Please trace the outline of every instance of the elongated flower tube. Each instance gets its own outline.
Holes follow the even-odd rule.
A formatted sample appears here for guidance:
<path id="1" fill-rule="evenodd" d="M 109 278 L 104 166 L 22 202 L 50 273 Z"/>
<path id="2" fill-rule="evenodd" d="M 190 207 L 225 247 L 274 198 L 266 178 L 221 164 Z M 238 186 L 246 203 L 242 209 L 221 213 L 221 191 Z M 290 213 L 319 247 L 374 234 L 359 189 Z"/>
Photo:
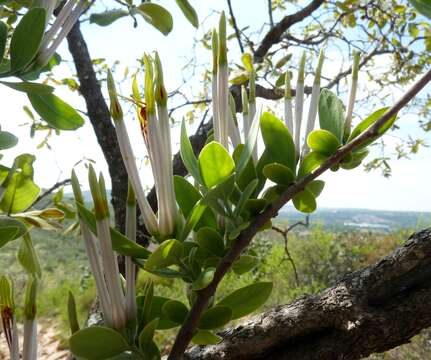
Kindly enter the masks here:
<path id="1" fill-rule="evenodd" d="M 348 104 L 345 122 L 345 133 L 347 136 L 350 134 L 352 118 L 353 111 L 354 105 L 356 99 L 356 95 L 358 82 L 359 64 L 360 58 L 360 53 L 354 50 L 353 55 L 353 60 L 352 71 L 351 84 Z"/>
<path id="2" fill-rule="evenodd" d="M 300 61 L 299 66 L 297 84 L 296 88 L 295 105 L 295 135 L 294 140 L 297 158 L 299 159 L 300 153 L 300 141 L 302 118 L 303 113 L 304 91 L 305 65 L 306 55 L 304 51 Z"/>
<path id="3" fill-rule="evenodd" d="M 212 99 L 213 119 L 214 139 L 219 142 L 221 138 L 220 129 L 220 123 L 218 107 L 218 75 L 218 36 L 217 31 L 213 28 L 212 37 L 212 50 L 213 58 L 212 81 Z"/>
<path id="4" fill-rule="evenodd" d="M 38 65 L 42 67 L 46 65 L 54 54 L 58 47 L 70 31 L 82 13 L 90 3 L 86 0 L 69 0 L 63 7 L 49 31 L 44 35 L 37 59 Z M 53 5 L 48 2 L 44 2 L 43 4 L 48 13 Z M 51 3 L 56 3 L 52 0 Z"/>
<path id="5" fill-rule="evenodd" d="M 10 280 L 3 275 L 0 279 L 0 318 L 1 316 L 3 330 L 5 335 L 10 354 L 10 360 L 20 360 L 19 341 L 18 333 L 15 314 L 15 306 L 14 299 L 13 288 L 12 284 Z"/>
<path id="6" fill-rule="evenodd" d="M 308 153 L 309 149 L 307 142 L 307 138 L 310 133 L 314 128 L 317 114 L 320 92 L 321 72 L 323 64 L 324 58 L 324 53 L 322 48 L 319 54 L 318 61 L 315 73 L 310 102 L 307 122 L 305 136 L 302 153 L 302 158 Z"/>
<path id="7" fill-rule="evenodd" d="M 254 69 L 250 72 L 249 89 L 249 119 L 248 121 L 250 125 L 252 124 L 255 117 L 256 111 L 256 74 L 254 70 Z M 252 157 L 255 164 L 257 163 L 258 157 L 258 150 L 257 146 L 255 146 L 252 153 Z"/>
<path id="8" fill-rule="evenodd" d="M 288 128 L 292 136 L 293 136 L 294 132 L 294 125 L 293 112 L 292 99 L 291 78 L 291 72 L 287 71 L 286 70 L 285 79 L 285 83 L 284 104 L 284 118 L 285 124 Z"/>
<path id="9" fill-rule="evenodd" d="M 241 139 L 236 116 L 236 108 L 235 101 L 232 95 L 232 94 L 229 93 L 229 106 L 230 110 L 229 123 L 229 136 L 231 139 L 232 143 L 235 149 L 240 143 L 241 145 Z"/>
<path id="10" fill-rule="evenodd" d="M 242 99 L 242 105 L 243 123 L 244 139 L 247 139 L 250 130 L 251 124 L 249 121 L 249 102 L 247 93 L 246 89 L 243 85 L 242 88 L 242 95 L 241 93 Z"/>
<path id="11" fill-rule="evenodd" d="M 112 248 L 109 219 L 109 209 L 106 194 L 106 190 L 103 176 L 100 174 L 98 181 L 94 168 L 90 164 L 89 169 L 89 183 L 94 205 L 98 238 L 100 242 L 102 264 L 104 272 L 106 284 L 111 303 L 112 317 L 113 328 L 121 330 L 126 325 L 125 306 L 125 301 L 123 291 L 121 285 L 117 257 Z"/>
<path id="12" fill-rule="evenodd" d="M 37 360 L 37 326 L 36 315 L 37 311 L 36 304 L 37 280 L 36 278 L 30 277 L 27 283 L 25 296 L 24 313 L 24 328 L 23 345 L 22 360 Z"/>
<path id="13" fill-rule="evenodd" d="M 100 248 L 94 236 L 86 224 L 80 216 L 79 218 L 80 226 L 88 259 L 89 261 L 91 270 L 94 278 L 98 296 L 100 301 L 103 317 L 106 324 L 111 327 L 113 326 L 111 301 L 109 295 L 106 284 L 101 261 Z M 76 204 L 84 205 L 84 201 L 77 176 L 74 170 L 72 169 L 71 182 Z"/>
<path id="14" fill-rule="evenodd" d="M 126 289 L 125 293 L 126 299 L 126 314 L 127 322 L 131 322 L 136 321 L 137 314 L 136 301 L 135 272 L 135 265 L 131 257 L 127 256 L 126 259 Z M 132 241 L 136 242 L 136 200 L 134 192 L 133 187 L 129 181 L 128 186 L 128 192 L 126 206 L 126 237 Z"/>
<path id="15" fill-rule="evenodd" d="M 147 199 L 141 183 L 133 151 L 125 124 L 124 122 L 122 109 L 118 100 L 117 94 L 114 81 L 111 72 L 108 72 L 108 88 L 110 99 L 110 109 L 111 115 L 114 121 L 116 133 L 122 157 L 130 180 L 134 189 L 144 223 L 147 230 L 150 234 L 154 235 L 158 233 L 158 226 L 156 217 Z"/>
<path id="16" fill-rule="evenodd" d="M 217 93 L 218 109 L 219 124 L 220 136 L 214 139 L 222 144 L 227 150 L 228 146 L 228 136 L 229 106 L 228 93 L 229 95 L 228 80 L 227 48 L 226 41 L 226 20 L 225 13 L 222 12 L 219 23 L 218 54 Z"/>

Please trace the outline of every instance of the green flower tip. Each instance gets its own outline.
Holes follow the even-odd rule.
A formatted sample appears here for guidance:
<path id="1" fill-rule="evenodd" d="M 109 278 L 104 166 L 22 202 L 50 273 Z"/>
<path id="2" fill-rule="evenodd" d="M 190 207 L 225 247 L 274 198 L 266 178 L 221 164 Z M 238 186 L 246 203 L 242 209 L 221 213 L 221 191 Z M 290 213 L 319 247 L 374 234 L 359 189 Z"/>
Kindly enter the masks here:
<path id="1" fill-rule="evenodd" d="M 24 315 L 26 318 L 31 320 L 35 318 L 36 317 L 37 309 L 36 304 L 37 284 L 37 280 L 34 278 L 30 278 L 27 283 L 25 296 Z"/>
<path id="2" fill-rule="evenodd" d="M 6 276 L 2 276 L 0 279 L 0 308 L 2 312 L 7 309 L 8 310 L 13 312 L 13 311 L 15 307 L 14 302 L 13 287 L 12 283 Z"/>
<path id="3" fill-rule="evenodd" d="M 245 86 L 242 86 L 242 102 L 243 112 L 244 114 L 248 114 L 249 110 L 249 102 L 247 92 Z"/>
<path id="4" fill-rule="evenodd" d="M 97 220 L 101 220 L 108 217 L 105 207 L 105 202 L 101 192 L 100 185 L 96 174 L 94 168 L 90 163 L 89 170 L 89 182 L 91 194 L 93 199 L 95 215 Z"/>
<path id="5" fill-rule="evenodd" d="M 212 34 L 212 46 L 213 64 L 213 74 L 215 74 L 217 73 L 218 61 L 218 35 L 216 30 L 214 27 Z"/>
<path id="6" fill-rule="evenodd" d="M 150 56 L 146 54 L 144 55 L 145 75 L 145 94 L 146 110 L 148 114 L 152 114 L 155 113 L 155 99 L 154 88 L 153 69 L 152 60 Z"/>
<path id="7" fill-rule="evenodd" d="M 315 74 L 315 78 L 314 82 L 318 84 L 320 84 L 321 75 L 321 71 L 322 69 L 325 56 L 324 57 L 324 52 L 323 48 L 322 48 L 319 53 L 318 61 Z"/>
<path id="8" fill-rule="evenodd" d="M 285 92 L 284 96 L 286 99 L 290 99 L 292 98 L 291 79 L 292 75 L 290 71 L 286 71 L 285 78 Z"/>
<path id="9" fill-rule="evenodd" d="M 165 107 L 167 106 L 167 94 L 166 90 L 164 86 L 163 77 L 163 71 L 160 59 L 158 54 L 156 51 L 155 56 L 155 85 L 156 83 L 155 92 L 155 99 L 158 105 Z"/>
<path id="10" fill-rule="evenodd" d="M 305 71 L 306 55 L 305 51 L 304 51 L 301 57 L 299 65 L 298 76 L 298 82 L 300 83 L 304 83 L 305 75 Z"/>
<path id="11" fill-rule="evenodd" d="M 108 70 L 107 81 L 108 90 L 110 101 L 110 112 L 112 117 L 114 121 L 119 121 L 123 120 L 123 114 L 121 106 L 119 102 L 117 93 L 115 85 L 114 79 L 110 70 Z"/>
<path id="12" fill-rule="evenodd" d="M 227 54 L 226 33 L 226 17 L 224 11 L 221 14 L 219 25 L 219 31 L 218 52 L 218 64 L 221 65 L 227 65 Z"/>
<path id="13" fill-rule="evenodd" d="M 359 68 L 360 56 L 360 52 L 354 50 L 352 55 L 353 55 L 352 75 L 352 79 L 355 80 L 359 79 L 358 78 Z"/>
<path id="14" fill-rule="evenodd" d="M 74 170 L 75 169 L 72 169 L 71 178 L 71 183 L 75 200 L 78 203 L 83 204 L 84 202 L 82 192 L 80 186 L 79 181 Z"/>

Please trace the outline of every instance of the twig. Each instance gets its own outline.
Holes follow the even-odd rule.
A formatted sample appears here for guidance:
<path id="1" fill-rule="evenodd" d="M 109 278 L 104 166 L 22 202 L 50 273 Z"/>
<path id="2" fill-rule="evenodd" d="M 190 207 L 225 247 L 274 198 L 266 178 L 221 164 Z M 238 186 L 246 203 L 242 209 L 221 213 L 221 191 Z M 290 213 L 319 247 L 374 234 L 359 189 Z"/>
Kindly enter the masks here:
<path id="1" fill-rule="evenodd" d="M 270 25 L 271 30 L 274 26 L 273 14 L 272 7 L 272 0 L 268 0 L 268 12 L 270 24 Z"/>
<path id="2" fill-rule="evenodd" d="M 301 225 L 307 228 L 308 228 L 309 224 L 309 215 L 305 216 L 305 221 L 299 221 L 291 225 L 287 228 L 286 229 L 282 229 L 276 226 L 272 225 L 272 230 L 273 230 L 279 233 L 283 237 L 284 241 L 284 245 L 285 251 L 287 258 L 287 260 L 291 263 L 295 278 L 296 286 L 299 286 L 300 284 L 299 278 L 296 266 L 288 247 L 288 234 L 296 227 Z"/>
<path id="3" fill-rule="evenodd" d="M 231 19 L 232 19 L 232 24 L 234 28 L 236 36 L 241 53 L 244 53 L 244 48 L 241 39 L 241 34 L 237 25 L 232 6 L 231 1 L 232 0 L 227 0 L 227 2 Z"/>
<path id="4" fill-rule="evenodd" d="M 248 245 L 256 234 L 271 218 L 275 217 L 279 210 L 296 194 L 301 191 L 311 182 L 334 165 L 339 163 L 345 156 L 371 138 L 377 136 L 380 128 L 389 120 L 394 116 L 431 81 L 431 70 L 430 70 L 418 81 L 382 116 L 371 126 L 360 135 L 350 142 L 342 147 L 319 167 L 298 181 L 289 186 L 286 191 L 263 212 L 251 219 L 249 227 L 241 232 L 232 247 L 222 259 L 216 269 L 212 282 L 205 288 L 197 292 L 196 300 L 179 331 L 171 351 L 167 360 L 177 360 L 182 358 L 184 353 L 196 330 L 200 318 L 209 301 L 214 295 L 218 285 L 233 263 Z"/>
<path id="5" fill-rule="evenodd" d="M 48 189 L 39 195 L 34 203 L 35 204 L 36 204 L 44 198 L 49 195 L 57 189 L 61 187 L 62 186 L 68 185 L 70 183 L 70 179 L 66 179 L 56 183 Z"/>

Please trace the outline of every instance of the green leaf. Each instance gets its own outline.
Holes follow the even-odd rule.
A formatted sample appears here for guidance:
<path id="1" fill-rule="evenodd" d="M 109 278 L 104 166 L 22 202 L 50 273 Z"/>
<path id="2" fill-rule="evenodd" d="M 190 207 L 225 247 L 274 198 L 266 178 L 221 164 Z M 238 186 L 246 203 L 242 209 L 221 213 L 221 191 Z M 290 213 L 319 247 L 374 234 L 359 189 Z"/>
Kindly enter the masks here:
<path id="1" fill-rule="evenodd" d="M 220 343 L 222 340 L 222 338 L 208 330 L 198 330 L 192 339 L 192 342 L 197 345 L 214 345 Z"/>
<path id="2" fill-rule="evenodd" d="M 28 93 L 28 97 L 35 111 L 51 126 L 59 130 L 74 130 L 80 127 L 84 124 L 83 118 L 79 115 L 77 111 L 54 94 L 45 94 L 41 95 L 32 93 Z"/>
<path id="3" fill-rule="evenodd" d="M 4 131 L 0 131 L 0 150 L 4 150 L 15 146 L 18 142 L 18 138 L 11 133 Z"/>
<path id="4" fill-rule="evenodd" d="M 306 189 L 312 193 L 315 198 L 316 198 L 320 195 L 323 190 L 325 183 L 324 181 L 320 180 L 315 180 L 311 182 L 306 186 Z"/>
<path id="5" fill-rule="evenodd" d="M 183 251 L 183 246 L 178 240 L 174 239 L 169 239 L 160 244 L 155 250 L 148 258 L 146 262 L 144 267 L 145 269 L 154 270 L 163 268 L 177 263 L 182 255 Z"/>
<path id="6" fill-rule="evenodd" d="M 182 324 L 185 320 L 187 316 L 188 312 L 188 308 L 182 302 L 175 300 L 169 300 L 163 305 L 162 309 L 162 313 L 171 321 L 177 324 Z"/>
<path id="7" fill-rule="evenodd" d="M 101 360 L 110 358 L 118 355 L 130 349 L 130 348 L 123 336 L 114 330 L 110 328 L 99 326 L 93 326 L 81 330 L 72 335 L 69 341 L 70 348 L 73 354 L 78 357 L 94 360 Z"/>
<path id="8" fill-rule="evenodd" d="M 169 329 L 178 326 L 178 324 L 173 322 L 166 317 L 162 312 L 163 305 L 167 302 L 171 300 L 164 297 L 157 296 L 153 296 L 152 299 L 147 321 L 151 321 L 157 318 L 158 322 L 157 329 L 162 330 Z M 140 319 L 142 318 L 141 313 L 142 315 L 143 306 L 145 302 L 145 296 L 137 296 L 136 300 L 138 309 L 138 318 Z"/>
<path id="9" fill-rule="evenodd" d="M 291 135 L 283 122 L 272 114 L 267 112 L 262 115 L 260 122 L 261 131 L 264 143 L 265 143 L 265 150 L 271 162 L 276 162 L 286 166 L 295 173 L 296 161 L 295 146 Z"/>
<path id="10" fill-rule="evenodd" d="M 301 178 L 305 176 L 310 173 L 324 163 L 328 158 L 328 156 L 315 152 L 311 152 L 305 156 L 300 165 L 298 173 L 298 177 Z"/>
<path id="11" fill-rule="evenodd" d="M 410 2 L 415 8 L 415 9 L 423 15 L 429 18 L 431 18 L 431 4 L 429 0 L 410 0 Z"/>
<path id="12" fill-rule="evenodd" d="M 240 190 L 244 190 L 248 186 L 250 182 L 257 178 L 256 170 L 254 164 L 253 160 L 250 156 L 245 166 L 240 165 L 240 161 L 243 161 L 242 153 L 246 150 L 244 150 L 245 146 L 244 144 L 239 144 L 235 149 L 232 156 L 235 162 L 236 166 L 236 182 Z"/>
<path id="13" fill-rule="evenodd" d="M 241 275 L 252 270 L 252 269 L 256 267 L 258 261 L 257 257 L 249 255 L 242 255 L 241 257 L 234 262 L 232 266 L 232 270 L 238 275 Z"/>
<path id="14" fill-rule="evenodd" d="M 72 335 L 73 334 L 80 330 L 80 326 L 79 325 L 77 312 L 76 303 L 73 293 L 69 290 L 68 297 L 68 302 L 67 306 L 68 312 L 68 320 Z"/>
<path id="15" fill-rule="evenodd" d="M 390 107 L 385 107 L 374 112 L 356 126 L 353 130 L 347 142 L 353 141 L 352 140 L 361 134 L 365 131 L 384 115 L 389 108 Z M 398 115 L 394 115 L 382 126 L 378 130 L 378 135 L 373 137 L 360 146 L 359 149 L 368 146 L 390 129 L 394 123 Z"/>
<path id="16" fill-rule="evenodd" d="M 33 163 L 35 160 L 35 156 L 28 154 L 23 154 L 15 158 L 13 166 L 7 174 L 6 178 L 1 185 L 4 189 L 3 195 L 0 202 L 0 209 L 7 213 L 18 213 L 24 211 L 33 204 L 40 192 L 40 188 L 33 182 Z"/>
<path id="17" fill-rule="evenodd" d="M 173 20 L 171 15 L 166 9 L 159 5 L 152 3 L 147 2 L 138 6 L 138 13 L 143 16 L 144 20 L 153 26 L 165 35 L 169 34 L 173 27 Z"/>
<path id="18" fill-rule="evenodd" d="M 294 182 L 295 176 L 291 169 L 284 165 L 277 163 L 267 164 L 263 169 L 263 173 L 265 177 L 277 184 L 283 185 L 287 186 Z"/>
<path id="19" fill-rule="evenodd" d="M 195 205 L 202 197 L 197 189 L 190 183 L 184 178 L 176 175 L 174 177 L 174 185 L 176 200 L 185 218 L 188 218 Z M 200 220 L 194 229 L 198 229 L 203 226 L 216 227 L 216 220 L 214 215 L 212 211 L 207 208 L 204 212 Z"/>
<path id="20" fill-rule="evenodd" d="M 335 153 L 341 145 L 341 144 L 337 137 L 330 132 L 326 130 L 313 130 L 309 135 L 307 139 L 307 143 L 310 148 L 311 149 L 316 152 L 329 156 Z"/>
<path id="21" fill-rule="evenodd" d="M 215 229 L 208 227 L 204 227 L 199 229 L 196 235 L 196 242 L 203 248 L 210 252 L 214 255 L 221 257 L 224 255 L 224 244 L 223 239 L 219 233 Z"/>
<path id="22" fill-rule="evenodd" d="M 46 13 L 45 9 L 38 7 L 31 9 L 24 15 L 13 33 L 10 46 L 11 72 L 15 73 L 25 69 L 32 61 L 38 53 L 45 29 Z"/>
<path id="23" fill-rule="evenodd" d="M 183 119 L 182 123 L 181 128 L 180 151 L 181 157 L 183 161 L 184 165 L 191 176 L 197 181 L 201 184 L 203 184 L 203 182 L 199 168 L 199 164 L 197 159 L 195 155 L 187 133 L 185 125 L 185 121 Z"/>
<path id="24" fill-rule="evenodd" d="M 234 213 L 237 216 L 239 216 L 243 210 L 247 202 L 253 194 L 258 184 L 258 179 L 253 179 L 248 185 L 241 194 L 241 195 L 236 205 Z"/>
<path id="25" fill-rule="evenodd" d="M 196 28 L 198 28 L 199 24 L 198 16 L 195 10 L 191 5 L 188 0 L 176 0 L 176 1 L 178 5 L 189 22 Z"/>
<path id="26" fill-rule="evenodd" d="M 40 278 L 41 276 L 41 267 L 30 236 L 27 233 L 22 239 L 18 251 L 18 255 L 17 255 L 19 262 L 28 274 L 31 274 Z"/>
<path id="27" fill-rule="evenodd" d="M 254 70 L 253 63 L 253 59 L 251 55 L 252 54 L 246 53 L 241 56 L 241 59 L 244 66 L 248 72 L 252 72 Z"/>
<path id="28" fill-rule="evenodd" d="M 340 99 L 333 93 L 327 89 L 323 89 L 320 94 L 319 101 L 318 109 L 320 125 L 321 129 L 326 130 L 332 133 L 339 141 L 341 143 L 343 138 L 344 128 L 344 121 L 345 117 L 344 112 L 344 106 Z"/>
<path id="29" fill-rule="evenodd" d="M 192 284 L 192 290 L 196 290 L 195 291 L 204 289 L 205 288 L 212 282 L 214 276 L 215 270 L 215 268 L 206 268 L 201 272 L 199 276 Z"/>
<path id="30" fill-rule="evenodd" d="M 311 213 L 315 211 L 317 206 L 316 203 L 315 197 L 311 191 L 309 191 L 306 187 L 306 189 L 300 192 L 293 197 L 293 203 L 296 209 L 301 212 L 306 213 Z"/>
<path id="31" fill-rule="evenodd" d="M 8 242 L 13 241 L 21 237 L 26 234 L 28 230 L 24 224 L 20 221 L 12 218 L 2 216 L 0 219 L 0 248 L 7 244 Z"/>
<path id="32" fill-rule="evenodd" d="M 203 313 L 199 322 L 198 327 L 200 329 L 206 330 L 210 330 L 220 328 L 227 324 L 232 318 L 232 310 L 230 307 L 218 305 L 214 307 L 210 308 Z"/>
<path id="33" fill-rule="evenodd" d="M 139 335 L 139 347 L 143 350 L 144 350 L 150 347 L 156 330 L 158 325 L 159 319 L 155 318 L 147 324 L 145 326 Z"/>
<path id="34" fill-rule="evenodd" d="M 4 22 L 0 21 L 0 63 L 2 62 L 4 57 L 7 41 L 8 32 L 8 28 L 6 24 Z"/>
<path id="35" fill-rule="evenodd" d="M 180 235 L 180 241 L 184 241 L 193 229 L 195 228 L 202 217 L 208 206 L 208 205 L 201 200 L 200 201 L 196 203 L 189 215 L 183 228 Z"/>
<path id="36" fill-rule="evenodd" d="M 53 92 L 54 88 L 50 86 L 38 83 L 28 82 L 14 82 L 0 81 L 1 84 L 20 92 L 39 94 L 48 94 Z"/>
<path id="37" fill-rule="evenodd" d="M 92 13 L 89 18 L 90 22 L 96 24 L 100 26 L 107 26 L 119 19 L 129 15 L 129 12 L 121 9 L 113 9 L 100 13 Z"/>
<path id="38" fill-rule="evenodd" d="M 220 301 L 217 305 L 229 307 L 232 311 L 232 320 L 240 318 L 253 312 L 262 306 L 266 302 L 270 295 L 272 290 L 273 284 L 270 282 L 260 282 L 258 283 L 252 284 L 237 290 L 233 292 Z"/>
<path id="39" fill-rule="evenodd" d="M 110 226 L 110 231 L 112 246 L 113 250 L 125 256 L 129 256 L 135 258 L 147 259 L 151 252 L 142 246 L 130 240 L 122 234 L 115 229 Z M 80 216 L 90 229 L 93 234 L 97 235 L 96 219 L 94 214 L 84 206 L 78 203 L 76 205 Z"/>
<path id="40" fill-rule="evenodd" d="M 206 145 L 202 150 L 199 156 L 199 165 L 204 185 L 208 188 L 211 188 L 223 182 L 233 173 L 235 166 L 233 159 L 222 145 L 214 141 Z"/>

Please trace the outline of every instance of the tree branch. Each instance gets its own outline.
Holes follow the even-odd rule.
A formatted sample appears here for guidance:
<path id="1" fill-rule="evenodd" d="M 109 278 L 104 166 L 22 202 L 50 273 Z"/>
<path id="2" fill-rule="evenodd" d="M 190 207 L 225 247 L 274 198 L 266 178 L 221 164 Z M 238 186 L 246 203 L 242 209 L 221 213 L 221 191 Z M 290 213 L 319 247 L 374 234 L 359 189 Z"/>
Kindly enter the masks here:
<path id="1" fill-rule="evenodd" d="M 189 360 L 255 360 L 259 359 L 331 360 L 336 359 L 351 360 L 363 358 L 373 353 L 385 351 L 408 342 L 412 336 L 431 325 L 431 305 L 428 300 L 431 295 L 431 228 L 412 235 L 404 245 L 377 263 L 363 269 L 347 275 L 334 286 L 325 290 L 319 294 L 301 298 L 288 305 L 278 306 L 234 328 L 222 333 L 223 341 L 218 345 L 203 347 L 194 347 L 187 352 L 185 358 Z"/>
<path id="2" fill-rule="evenodd" d="M 254 53 L 254 61 L 258 63 L 262 62 L 264 57 L 272 46 L 277 43 L 281 41 L 282 36 L 285 31 L 295 24 L 302 21 L 302 20 L 310 15 L 323 4 L 326 0 L 313 0 L 305 7 L 299 11 L 293 14 L 284 17 L 278 24 L 271 28 L 265 36 L 261 43 Z"/>
<path id="3" fill-rule="evenodd" d="M 70 179 L 66 179 L 56 183 L 52 186 L 46 190 L 38 196 L 34 203 L 34 205 L 41 201 L 44 198 L 49 195 L 57 189 L 70 183 Z"/>
<path id="4" fill-rule="evenodd" d="M 244 52 L 244 47 L 241 40 L 241 34 L 237 25 L 236 19 L 234 14 L 231 2 L 231 0 L 227 0 L 227 2 L 231 19 L 232 19 L 232 24 L 234 28 L 235 33 L 238 43 L 240 50 L 243 55 Z"/>
<path id="5" fill-rule="evenodd" d="M 311 182 L 340 161 L 353 150 L 363 144 L 368 140 L 378 135 L 379 129 L 389 120 L 394 116 L 415 96 L 431 81 L 431 69 L 409 89 L 398 102 L 397 102 L 380 118 L 376 122 L 360 135 L 350 142 L 342 147 L 315 170 L 290 186 L 287 189 L 279 198 L 269 205 L 265 211 L 251 219 L 249 227 L 243 230 L 230 249 L 220 262 L 216 269 L 212 282 L 205 288 L 197 292 L 197 298 L 186 319 L 179 331 L 168 359 L 173 360 L 181 359 L 186 348 L 194 335 L 199 319 L 209 300 L 215 293 L 219 283 L 235 261 L 257 233 L 269 220 L 275 217 L 280 209 L 296 194 L 304 189 Z"/>

